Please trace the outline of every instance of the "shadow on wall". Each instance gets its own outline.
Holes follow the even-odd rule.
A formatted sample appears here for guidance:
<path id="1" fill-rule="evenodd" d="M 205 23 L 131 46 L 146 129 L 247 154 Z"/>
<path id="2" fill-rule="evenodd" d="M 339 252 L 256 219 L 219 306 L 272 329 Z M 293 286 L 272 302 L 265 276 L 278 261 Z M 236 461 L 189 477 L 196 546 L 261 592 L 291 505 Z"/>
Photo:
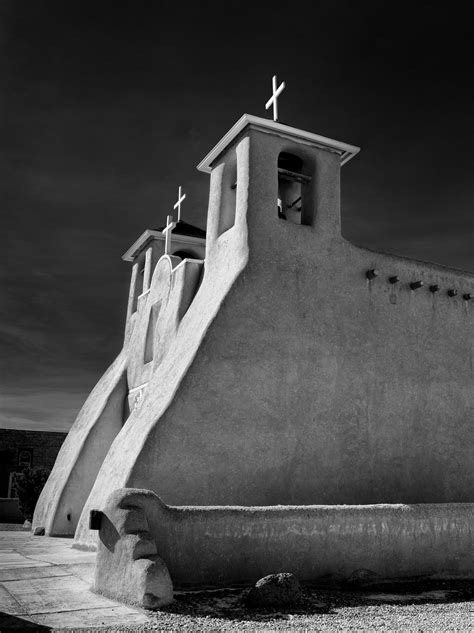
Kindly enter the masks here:
<path id="1" fill-rule="evenodd" d="M 22 524 L 24 520 L 19 508 L 19 499 L 15 498 L 0 498 L 0 523 L 7 523 Z"/>

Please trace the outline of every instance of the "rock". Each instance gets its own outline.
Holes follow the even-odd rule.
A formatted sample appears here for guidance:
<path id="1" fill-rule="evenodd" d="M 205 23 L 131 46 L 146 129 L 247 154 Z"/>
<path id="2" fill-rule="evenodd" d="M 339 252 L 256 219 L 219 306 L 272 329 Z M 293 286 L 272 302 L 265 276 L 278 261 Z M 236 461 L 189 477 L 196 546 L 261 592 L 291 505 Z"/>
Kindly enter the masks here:
<path id="1" fill-rule="evenodd" d="M 279 573 L 266 576 L 258 580 L 254 587 L 252 587 L 246 597 L 245 603 L 249 607 L 268 607 L 275 606 L 277 607 L 293 605 L 301 601 L 302 595 L 300 584 L 294 575 L 290 573 Z"/>
<path id="2" fill-rule="evenodd" d="M 38 526 L 34 528 L 33 535 L 37 536 L 41 536 L 45 535 L 45 528 L 41 526 Z"/>
<path id="3" fill-rule="evenodd" d="M 32 525 L 31 521 L 27 520 L 25 520 L 22 527 L 26 529 L 31 529 Z"/>
<path id="4" fill-rule="evenodd" d="M 347 580 L 348 583 L 361 585 L 373 583 L 379 579 L 378 574 L 370 570 L 366 569 L 356 569 L 350 576 Z"/>

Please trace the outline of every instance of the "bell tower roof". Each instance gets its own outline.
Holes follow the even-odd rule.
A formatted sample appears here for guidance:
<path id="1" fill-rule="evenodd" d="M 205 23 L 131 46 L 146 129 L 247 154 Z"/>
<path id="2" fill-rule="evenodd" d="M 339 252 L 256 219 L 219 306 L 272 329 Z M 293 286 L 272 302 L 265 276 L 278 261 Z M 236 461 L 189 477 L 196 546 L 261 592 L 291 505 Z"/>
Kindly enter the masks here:
<path id="1" fill-rule="evenodd" d="M 180 220 L 174 229 L 174 242 L 179 242 L 185 244 L 189 244 L 193 243 L 200 244 L 205 244 L 206 235 L 206 231 L 188 223 Z M 132 262 L 138 254 L 153 240 L 157 240 L 166 241 L 162 231 L 167 227 L 163 226 L 155 229 L 149 229 L 145 230 L 126 252 L 122 257 L 123 260 Z"/>
<path id="2" fill-rule="evenodd" d="M 247 126 L 267 133 L 271 133 L 314 146 L 339 154 L 341 165 L 343 165 L 353 158 L 361 149 L 358 147 L 289 126 L 280 122 L 274 121 L 248 114 L 244 114 L 197 166 L 197 170 L 210 173 L 214 162 L 222 153 Z"/>

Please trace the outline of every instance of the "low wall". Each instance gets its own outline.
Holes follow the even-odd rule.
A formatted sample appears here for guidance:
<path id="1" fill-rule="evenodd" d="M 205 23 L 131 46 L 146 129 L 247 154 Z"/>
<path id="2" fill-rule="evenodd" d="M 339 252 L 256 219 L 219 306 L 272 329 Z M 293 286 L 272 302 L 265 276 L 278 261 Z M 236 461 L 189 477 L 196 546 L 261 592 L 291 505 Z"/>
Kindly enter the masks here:
<path id="1" fill-rule="evenodd" d="M 221 585 L 254 581 L 267 574 L 279 572 L 292 572 L 301 580 L 336 574 L 348 578 L 355 570 L 368 569 L 385 578 L 439 574 L 474 576 L 474 550 L 472 541 L 474 504 L 363 505 L 355 506 L 181 507 L 166 506 L 151 490 L 122 489 L 114 492 L 103 510 L 100 532 L 98 567 L 101 563 L 101 550 L 110 555 L 119 539 L 132 535 L 142 541 L 137 550 L 145 551 L 143 543 L 155 543 L 152 552 L 165 562 L 174 585 Z M 134 559 L 147 557 L 138 554 Z"/>
<path id="2" fill-rule="evenodd" d="M 0 498 L 0 523 L 23 523 L 24 519 L 19 509 L 19 502 L 18 498 Z"/>

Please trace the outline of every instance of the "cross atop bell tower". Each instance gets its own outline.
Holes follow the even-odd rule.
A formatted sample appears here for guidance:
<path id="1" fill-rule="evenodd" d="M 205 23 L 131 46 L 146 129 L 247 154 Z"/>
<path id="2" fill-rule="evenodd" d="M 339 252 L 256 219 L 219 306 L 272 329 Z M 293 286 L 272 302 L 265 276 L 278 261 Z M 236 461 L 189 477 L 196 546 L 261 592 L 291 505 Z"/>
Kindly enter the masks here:
<path id="1" fill-rule="evenodd" d="M 173 221 L 173 217 L 169 214 L 167 217 L 167 223 L 162 232 L 165 236 L 165 255 L 171 255 L 171 238 L 173 229 L 176 227 L 176 222 Z"/>
<path id="2" fill-rule="evenodd" d="M 271 98 L 266 102 L 265 109 L 268 110 L 272 104 L 273 106 L 273 121 L 278 122 L 278 98 L 285 88 L 285 82 L 282 82 L 277 89 L 277 77 L 275 74 L 272 78 L 272 87 L 273 93 Z"/>
<path id="3" fill-rule="evenodd" d="M 181 220 L 181 203 L 185 200 L 186 196 L 186 194 L 182 194 L 181 190 L 181 186 L 179 186 L 178 193 L 178 199 L 173 208 L 178 210 L 178 217 L 177 221 L 180 222 Z"/>

